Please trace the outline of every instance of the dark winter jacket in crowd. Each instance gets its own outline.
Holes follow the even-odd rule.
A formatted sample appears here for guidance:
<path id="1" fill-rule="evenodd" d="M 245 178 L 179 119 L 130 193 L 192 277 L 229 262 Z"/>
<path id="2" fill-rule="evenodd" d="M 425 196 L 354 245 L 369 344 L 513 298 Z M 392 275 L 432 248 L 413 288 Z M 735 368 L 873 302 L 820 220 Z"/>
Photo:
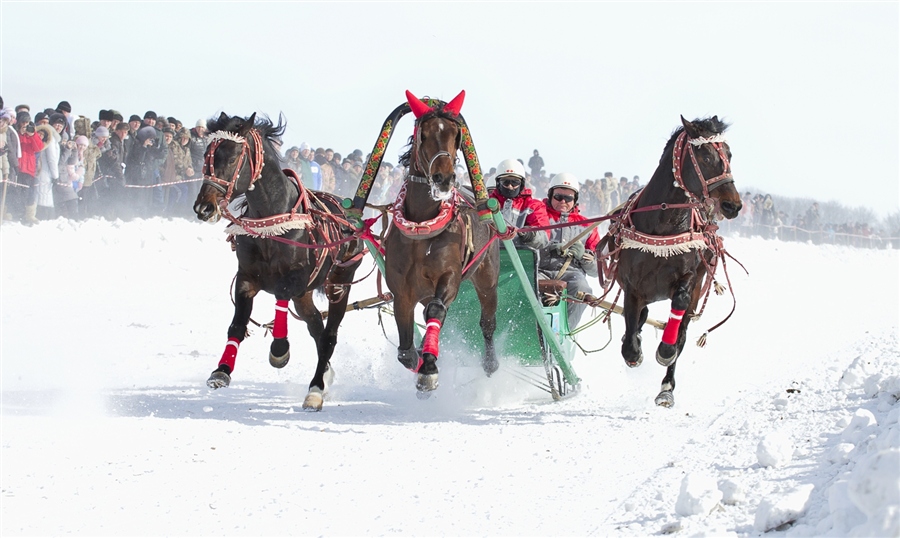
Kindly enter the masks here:
<path id="1" fill-rule="evenodd" d="M 145 146 L 136 142 L 127 156 L 125 173 L 125 177 L 127 185 L 153 185 L 157 183 L 159 169 L 166 159 L 167 153 L 167 148 L 163 145 L 159 145 L 158 139 L 154 139 L 154 143 L 149 146 Z"/>

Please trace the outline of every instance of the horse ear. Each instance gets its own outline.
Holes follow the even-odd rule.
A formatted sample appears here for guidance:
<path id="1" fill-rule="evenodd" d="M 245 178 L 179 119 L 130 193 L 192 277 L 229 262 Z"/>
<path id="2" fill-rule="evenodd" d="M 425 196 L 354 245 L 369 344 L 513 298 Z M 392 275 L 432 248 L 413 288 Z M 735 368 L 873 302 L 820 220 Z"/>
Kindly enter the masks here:
<path id="1" fill-rule="evenodd" d="M 425 114 L 431 111 L 431 108 L 426 105 L 408 90 L 406 90 L 406 96 L 412 112 L 417 119 L 421 117 Z"/>
<path id="2" fill-rule="evenodd" d="M 690 138 L 696 138 L 700 136 L 699 130 L 697 128 L 694 124 L 687 120 L 682 115 L 681 118 L 682 123 L 686 132 Z"/>
<path id="3" fill-rule="evenodd" d="M 465 96 L 465 90 L 462 90 L 457 96 L 444 106 L 443 110 L 455 116 L 459 115 Z"/>
<path id="4" fill-rule="evenodd" d="M 224 112 L 222 112 L 218 120 L 219 125 L 223 126 L 228 122 L 229 118 Z"/>
<path id="5" fill-rule="evenodd" d="M 250 117 L 246 119 L 239 130 L 239 132 L 242 136 L 248 134 L 253 127 L 254 127 L 255 123 L 256 111 Z"/>

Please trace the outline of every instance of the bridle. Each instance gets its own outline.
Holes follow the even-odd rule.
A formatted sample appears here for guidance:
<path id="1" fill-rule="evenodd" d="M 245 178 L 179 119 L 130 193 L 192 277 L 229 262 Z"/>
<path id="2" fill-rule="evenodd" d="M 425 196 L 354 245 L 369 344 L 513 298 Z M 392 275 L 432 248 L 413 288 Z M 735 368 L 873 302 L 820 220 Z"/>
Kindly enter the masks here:
<path id="1" fill-rule="evenodd" d="M 683 168 L 685 160 L 684 154 L 688 153 L 702 187 L 702 194 L 701 203 L 705 203 L 709 198 L 709 192 L 725 184 L 734 182 L 729 160 L 725 152 L 725 140 L 724 135 L 720 133 L 710 137 L 687 138 L 687 133 L 683 132 L 677 137 L 673 151 L 673 172 L 675 179 L 675 186 L 684 190 L 689 199 L 696 199 L 696 195 L 687 188 L 683 179 Z M 711 144 L 718 153 L 723 165 L 722 173 L 712 178 L 705 179 L 700 168 L 694 152 L 694 147 L 699 147 L 705 144 Z M 689 142 L 686 146 L 685 141 Z"/>
<path id="2" fill-rule="evenodd" d="M 408 176 L 408 180 L 413 182 L 426 184 L 432 187 L 434 186 L 433 175 L 432 170 L 434 162 L 441 157 L 446 157 L 452 160 L 452 167 L 455 171 L 458 160 L 458 156 L 451 153 L 445 150 L 441 150 L 435 153 L 430 160 L 427 160 L 428 165 L 426 169 L 422 171 L 421 163 L 426 161 L 421 153 L 423 146 L 421 138 L 421 130 L 417 125 L 414 133 L 415 161 L 415 168 L 425 176 L 417 176 L 410 173 Z M 456 186 L 456 181 L 455 176 L 451 183 L 451 188 Z M 458 140 L 459 134 L 456 135 Z"/>
<path id="3" fill-rule="evenodd" d="M 237 134 L 226 131 L 217 131 L 211 134 L 202 171 L 204 179 L 203 183 L 212 186 L 224 194 L 223 204 L 227 205 L 231 200 L 235 186 L 245 163 L 245 159 L 249 161 L 250 173 L 250 182 L 247 190 L 253 190 L 255 182 L 261 177 L 264 164 L 264 154 L 260 132 L 253 127 L 248 133 L 253 142 L 252 150 L 247 139 Z M 216 151 L 224 140 L 241 144 L 241 152 L 230 181 L 216 176 L 214 165 Z"/>

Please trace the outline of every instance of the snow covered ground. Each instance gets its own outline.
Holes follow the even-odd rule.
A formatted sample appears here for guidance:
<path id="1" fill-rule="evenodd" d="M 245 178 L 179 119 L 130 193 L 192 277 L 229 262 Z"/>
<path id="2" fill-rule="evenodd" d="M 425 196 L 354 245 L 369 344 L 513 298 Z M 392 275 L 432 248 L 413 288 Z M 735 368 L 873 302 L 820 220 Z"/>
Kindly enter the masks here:
<path id="1" fill-rule="evenodd" d="M 608 350 L 576 358 L 575 368 L 584 381 L 579 395 L 556 403 L 503 374 L 465 384 L 469 372 L 455 368 L 452 353 L 442 355 L 442 386 L 429 401 L 416 399 L 413 376 L 395 361 L 393 319 L 386 317 L 386 340 L 374 311 L 350 312 L 345 319 L 333 363 L 338 377 L 321 413 L 305 413 L 300 408 L 314 366 L 309 339 L 300 321 L 289 320 L 294 356 L 285 370 L 267 364 L 268 341 L 259 328 L 242 344 L 231 387 L 211 392 L 204 384 L 222 352 L 232 312 L 228 291 L 236 264 L 219 225 L 156 219 L 142 223 L 70 222 L 59 219 L 30 228 L 8 223 L 2 226 L 2 458 L 0 532 L 4 535 L 640 535 L 791 536 L 900 536 L 900 351 L 898 347 L 898 252 L 727 238 L 725 247 L 748 268 L 750 276 L 729 265 L 738 305 L 734 318 L 712 334 L 704 350 L 689 344 L 679 362 L 674 409 L 653 405 L 664 370 L 651 359 L 660 334 L 644 330 L 645 363 L 629 371 L 617 351 L 624 324 L 616 317 Z M 691 341 L 730 311 L 730 296 L 711 297 L 706 313 L 688 331 Z M 267 323 L 273 316 L 274 298 L 262 295 L 255 303 L 254 320 Z M 600 347 L 611 335 L 598 325 L 580 339 L 587 349 Z M 352 301 L 373 296 L 374 277 L 353 289 Z M 657 303 L 650 315 L 664 320 L 669 306 Z"/>

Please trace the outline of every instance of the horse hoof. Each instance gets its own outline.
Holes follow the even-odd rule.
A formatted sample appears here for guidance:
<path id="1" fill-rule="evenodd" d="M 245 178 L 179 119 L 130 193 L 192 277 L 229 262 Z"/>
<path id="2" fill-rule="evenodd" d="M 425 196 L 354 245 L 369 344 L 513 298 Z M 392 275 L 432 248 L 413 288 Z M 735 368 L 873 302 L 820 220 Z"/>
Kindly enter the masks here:
<path id="1" fill-rule="evenodd" d="M 225 372 L 220 370 L 215 370 L 211 375 L 207 381 L 207 386 L 212 389 L 223 388 L 229 386 L 231 378 L 229 374 Z"/>
<path id="2" fill-rule="evenodd" d="M 625 359 L 625 362 L 628 367 L 633 368 L 640 366 L 643 360 L 643 354 L 641 353 L 633 360 Z"/>
<path id="3" fill-rule="evenodd" d="M 317 387 L 311 387 L 303 403 L 302 408 L 308 411 L 321 411 L 324 399 L 324 392 Z"/>
<path id="4" fill-rule="evenodd" d="M 495 358 L 483 361 L 483 368 L 488 378 L 499 369 L 499 361 Z"/>
<path id="5" fill-rule="evenodd" d="M 659 393 L 655 400 L 656 405 L 663 407 L 670 408 L 674 406 L 674 397 L 672 391 L 665 390 Z"/>
<path id="6" fill-rule="evenodd" d="M 678 357 L 677 348 L 673 345 L 664 343 L 660 343 L 656 352 L 656 360 L 661 365 L 667 367 L 673 363 Z"/>
<path id="7" fill-rule="evenodd" d="M 417 378 L 416 387 L 418 391 L 426 393 L 437 389 L 439 385 L 438 378 L 438 374 L 418 374 Z"/>
<path id="8" fill-rule="evenodd" d="M 290 348 L 287 338 L 283 338 L 281 339 L 275 339 L 270 348 L 270 352 L 269 361 L 272 366 L 280 369 L 287 365 L 290 358 Z"/>

